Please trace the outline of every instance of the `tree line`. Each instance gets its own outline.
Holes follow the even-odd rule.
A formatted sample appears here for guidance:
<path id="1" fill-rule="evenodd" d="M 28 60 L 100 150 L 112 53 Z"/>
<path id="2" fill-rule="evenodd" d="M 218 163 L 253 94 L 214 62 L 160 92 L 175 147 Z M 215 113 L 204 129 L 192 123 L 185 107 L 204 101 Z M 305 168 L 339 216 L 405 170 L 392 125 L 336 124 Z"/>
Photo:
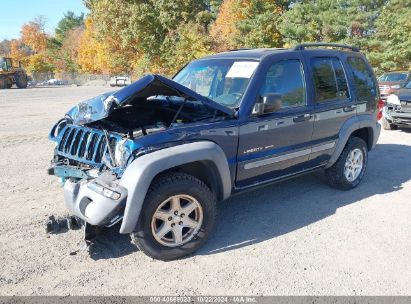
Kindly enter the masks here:
<path id="1" fill-rule="evenodd" d="M 41 16 L 23 25 L 21 29 L 21 37 L 10 41 L 6 40 L 0 43 L 0 53 L 9 54 L 16 62 L 20 60 L 29 73 L 60 72 L 106 74 L 133 74 L 137 76 L 150 72 L 171 75 L 189 61 L 208 54 L 232 49 L 261 47 L 265 48 L 288 47 L 304 42 L 332 42 L 348 44 L 360 47 L 378 73 L 389 70 L 410 69 L 411 55 L 411 0 L 306 0 L 302 1 L 272 0 L 83 0 L 90 12 L 87 16 L 67 12 L 62 18 L 53 34 L 46 34 L 45 29 L 45 19 Z"/>

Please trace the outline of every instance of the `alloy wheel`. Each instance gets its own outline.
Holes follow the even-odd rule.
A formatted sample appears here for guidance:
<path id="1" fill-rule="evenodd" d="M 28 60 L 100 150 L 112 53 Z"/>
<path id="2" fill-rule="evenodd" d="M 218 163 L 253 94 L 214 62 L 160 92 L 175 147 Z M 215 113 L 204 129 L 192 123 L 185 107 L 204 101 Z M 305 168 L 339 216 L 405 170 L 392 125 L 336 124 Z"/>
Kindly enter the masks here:
<path id="1" fill-rule="evenodd" d="M 194 197 L 187 195 L 175 195 L 162 202 L 154 213 L 152 217 L 151 225 L 152 233 L 157 242 L 168 247 L 176 247 L 188 243 L 197 233 L 201 227 L 203 219 L 203 210 L 201 205 Z"/>

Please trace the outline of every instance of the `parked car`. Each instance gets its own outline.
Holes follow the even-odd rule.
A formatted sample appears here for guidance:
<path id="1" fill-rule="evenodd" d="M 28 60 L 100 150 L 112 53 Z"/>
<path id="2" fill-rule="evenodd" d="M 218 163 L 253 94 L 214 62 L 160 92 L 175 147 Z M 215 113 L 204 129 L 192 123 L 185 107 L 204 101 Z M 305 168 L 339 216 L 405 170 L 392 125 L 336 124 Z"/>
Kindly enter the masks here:
<path id="1" fill-rule="evenodd" d="M 131 84 L 131 82 L 130 77 L 126 76 L 115 76 L 110 78 L 110 85 L 111 87 L 120 86 L 126 86 L 130 84 Z"/>
<path id="2" fill-rule="evenodd" d="M 411 72 L 409 71 L 399 71 L 395 72 L 392 72 L 386 73 L 380 76 L 378 79 L 381 98 L 385 100 L 389 95 L 394 93 L 399 89 L 405 86 L 405 84 L 409 82 L 411 79 Z"/>
<path id="3" fill-rule="evenodd" d="M 377 81 L 365 57 L 356 48 L 331 44 L 304 44 L 291 49 L 254 49 L 225 52 L 196 60 L 187 65 L 171 80 L 158 75 L 147 75 L 130 85 L 117 91 L 101 95 L 77 105 L 52 127 L 49 138 L 56 143 L 55 153 L 49 173 L 58 176 L 63 183 L 65 202 L 68 209 L 85 223 L 86 227 L 112 226 L 121 221 L 120 234 L 131 234 L 133 241 L 141 251 L 154 258 L 164 260 L 176 259 L 191 253 L 203 245 L 213 228 L 216 215 L 216 204 L 236 193 L 317 170 L 324 170 L 330 184 L 339 189 L 347 190 L 355 187 L 362 181 L 367 165 L 369 152 L 376 144 L 381 129 L 377 120 L 381 115 Z M 335 49 L 317 49 L 322 46 Z"/>
<path id="4" fill-rule="evenodd" d="M 389 95 L 386 101 L 383 111 L 382 125 L 385 130 L 391 130 L 396 129 L 400 126 L 411 126 L 411 80 L 401 89 L 400 89 L 394 94 Z"/>
<path id="5" fill-rule="evenodd" d="M 46 80 L 46 85 L 68 85 L 68 82 L 64 80 L 55 79 L 51 79 L 47 81 Z"/>

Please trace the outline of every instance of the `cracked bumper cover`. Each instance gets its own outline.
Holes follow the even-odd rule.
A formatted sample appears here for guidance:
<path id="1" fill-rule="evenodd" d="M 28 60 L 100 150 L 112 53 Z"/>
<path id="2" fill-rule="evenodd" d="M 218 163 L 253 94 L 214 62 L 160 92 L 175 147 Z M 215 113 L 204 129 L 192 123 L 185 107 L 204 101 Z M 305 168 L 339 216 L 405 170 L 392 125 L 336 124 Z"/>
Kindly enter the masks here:
<path id="1" fill-rule="evenodd" d="M 84 180 L 77 182 L 71 180 L 67 180 L 64 185 L 64 198 L 66 207 L 70 210 L 70 212 L 92 225 L 101 226 L 112 226 L 122 218 L 124 208 L 127 197 L 127 190 L 121 186 L 109 187 L 99 182 L 99 178 L 94 179 L 90 181 Z M 102 194 L 96 192 L 88 186 L 92 183 L 97 183 L 110 190 L 114 191 L 121 196 L 117 199 L 109 198 Z"/>

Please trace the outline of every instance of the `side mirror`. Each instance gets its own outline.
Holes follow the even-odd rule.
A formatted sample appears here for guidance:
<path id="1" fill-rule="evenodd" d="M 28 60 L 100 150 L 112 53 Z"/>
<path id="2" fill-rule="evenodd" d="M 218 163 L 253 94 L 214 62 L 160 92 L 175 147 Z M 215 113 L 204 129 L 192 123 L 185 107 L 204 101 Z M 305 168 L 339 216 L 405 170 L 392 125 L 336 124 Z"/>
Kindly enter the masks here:
<path id="1" fill-rule="evenodd" d="M 255 115 L 259 115 L 276 112 L 277 111 L 282 108 L 282 102 L 281 95 L 276 93 L 269 93 L 260 97 L 260 101 L 256 103 L 253 109 L 252 114 Z"/>

